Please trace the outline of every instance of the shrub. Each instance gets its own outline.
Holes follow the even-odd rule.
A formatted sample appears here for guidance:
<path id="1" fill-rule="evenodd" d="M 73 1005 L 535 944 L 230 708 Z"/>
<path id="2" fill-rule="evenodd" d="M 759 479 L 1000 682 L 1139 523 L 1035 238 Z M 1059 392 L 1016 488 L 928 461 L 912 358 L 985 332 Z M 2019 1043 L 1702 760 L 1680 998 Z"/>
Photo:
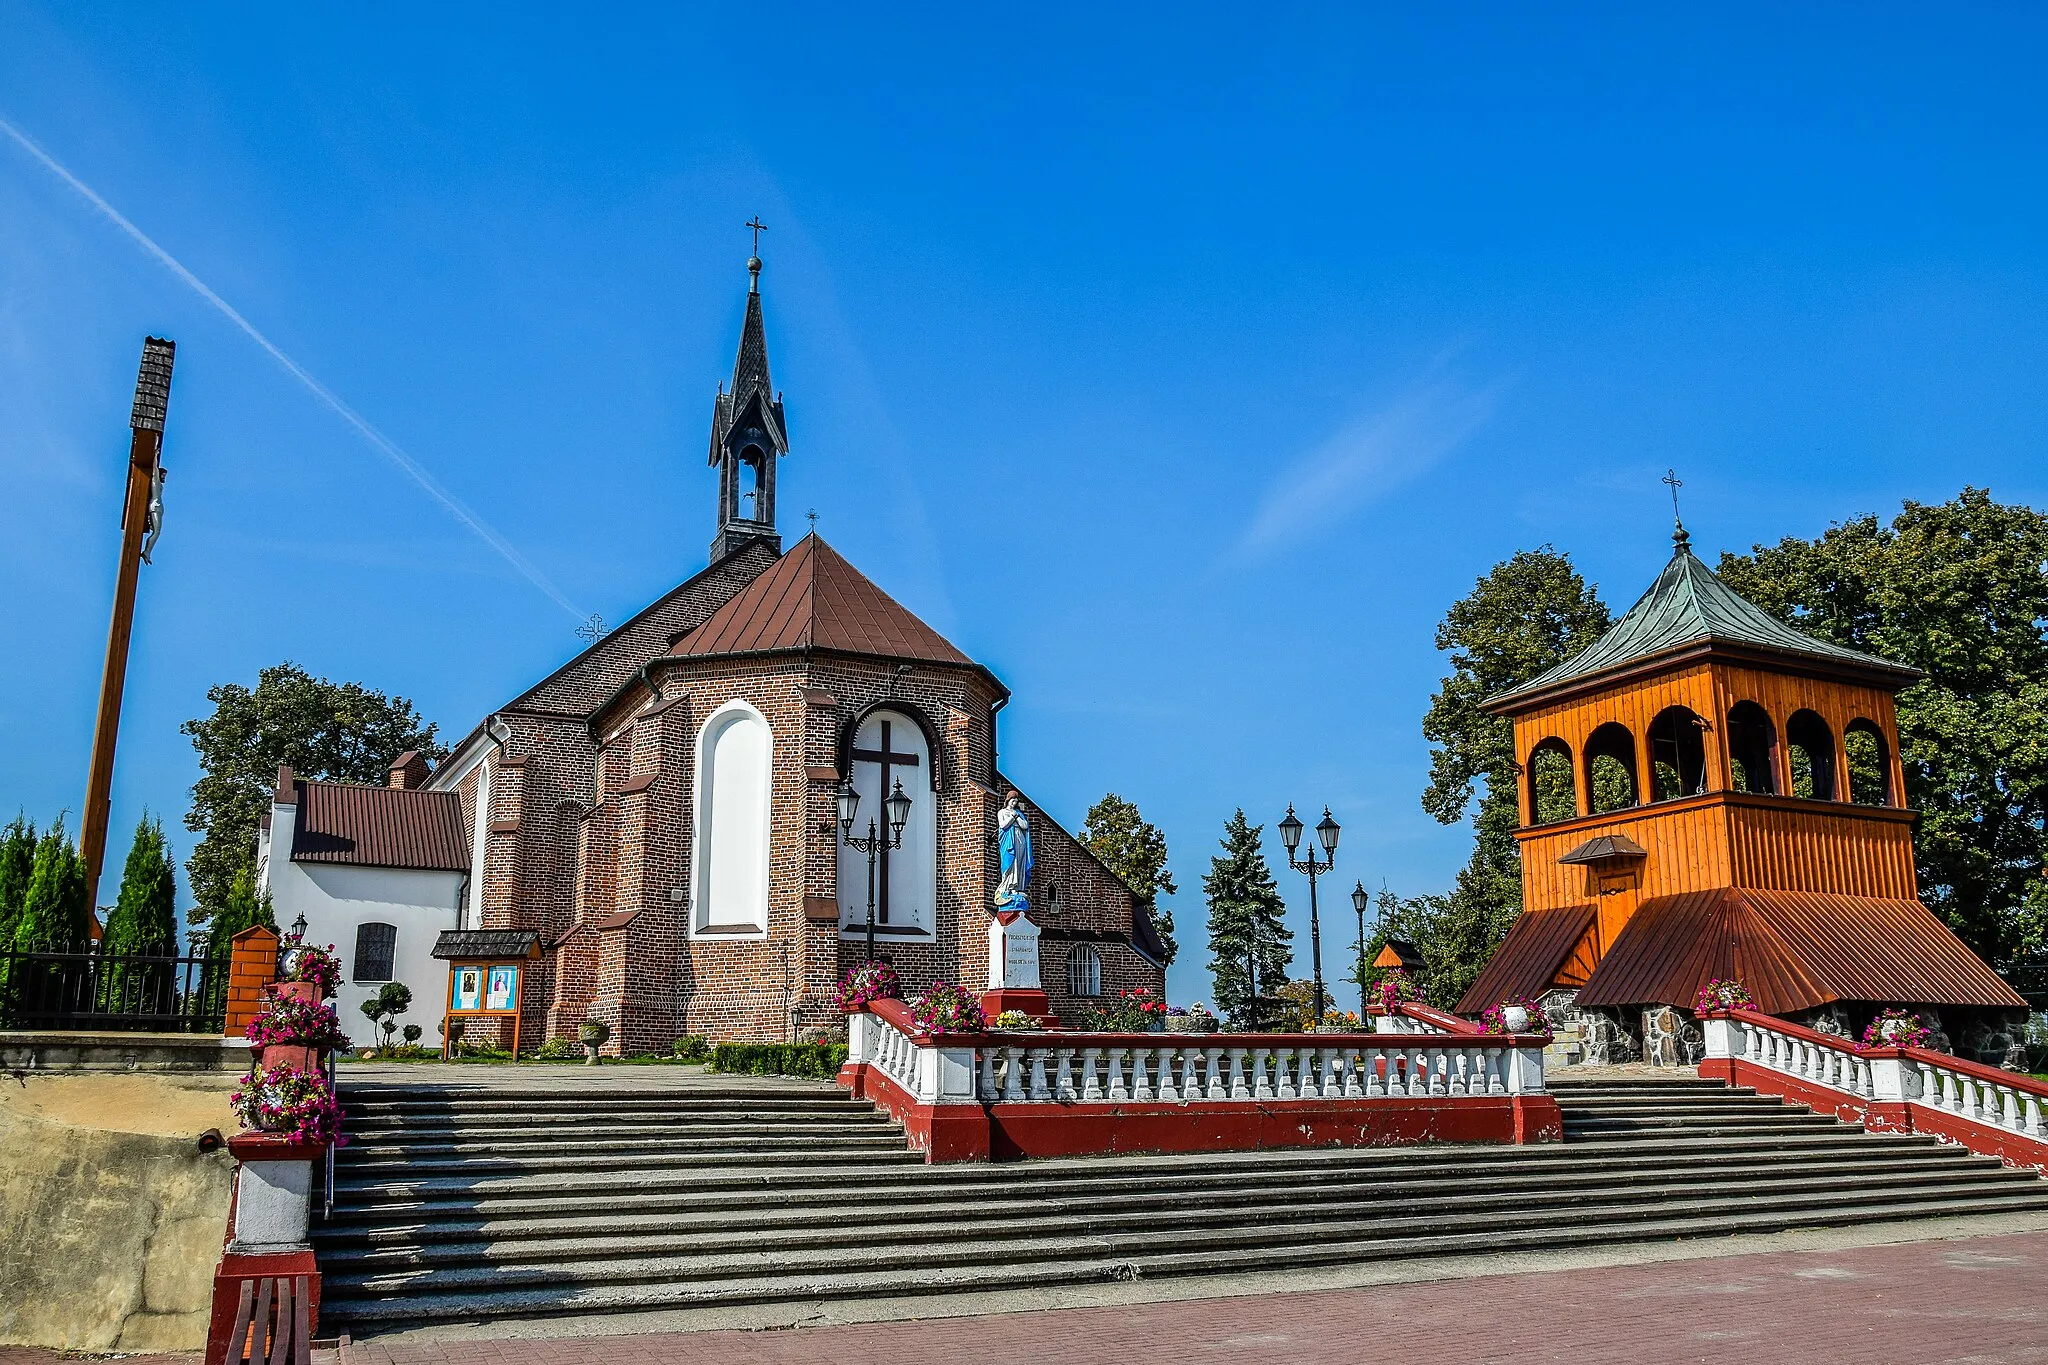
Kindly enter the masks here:
<path id="1" fill-rule="evenodd" d="M 712 1049 L 709 1069 L 716 1072 L 749 1075 L 781 1075 L 828 1079 L 835 1076 L 848 1057 L 848 1047 L 840 1044 L 719 1043 Z"/>
<path id="2" fill-rule="evenodd" d="M 703 1062 L 711 1058 L 713 1050 L 708 1039 L 700 1035 L 684 1035 L 676 1039 L 673 1045 L 673 1055 L 678 1060 L 686 1062 Z"/>
<path id="3" fill-rule="evenodd" d="M 1167 1017 L 1169 1007 L 1146 987 L 1124 989 L 1117 1000 L 1105 1007 L 1090 1007 L 1084 1016 L 1083 1029 L 1096 1032 L 1144 1033 L 1152 1031 L 1155 1022 Z"/>
<path id="4" fill-rule="evenodd" d="M 582 1044 L 578 1041 L 563 1037 L 547 1038 L 532 1055 L 536 1060 L 549 1061 L 580 1059 L 584 1056 Z"/>
<path id="5" fill-rule="evenodd" d="M 402 1034 L 408 1047 L 416 1047 L 423 1034 L 423 1028 L 417 1024 L 409 1024 L 404 1026 Z"/>

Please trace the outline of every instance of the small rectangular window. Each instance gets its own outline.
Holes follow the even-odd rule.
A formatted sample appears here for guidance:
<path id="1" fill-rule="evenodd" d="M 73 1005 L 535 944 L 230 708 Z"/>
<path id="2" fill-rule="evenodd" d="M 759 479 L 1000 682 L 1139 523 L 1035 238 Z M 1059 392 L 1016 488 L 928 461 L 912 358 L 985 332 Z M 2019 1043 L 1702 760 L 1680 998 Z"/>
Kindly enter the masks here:
<path id="1" fill-rule="evenodd" d="M 396 928 L 393 924 L 369 922 L 358 926 L 353 963 L 352 978 L 355 983 L 380 983 L 392 980 L 395 951 Z"/>
<path id="2" fill-rule="evenodd" d="M 1077 944 L 1070 950 L 1067 961 L 1069 994 L 1079 997 L 1095 997 L 1101 994 L 1100 974 L 1101 966 L 1099 954 L 1091 945 Z"/>

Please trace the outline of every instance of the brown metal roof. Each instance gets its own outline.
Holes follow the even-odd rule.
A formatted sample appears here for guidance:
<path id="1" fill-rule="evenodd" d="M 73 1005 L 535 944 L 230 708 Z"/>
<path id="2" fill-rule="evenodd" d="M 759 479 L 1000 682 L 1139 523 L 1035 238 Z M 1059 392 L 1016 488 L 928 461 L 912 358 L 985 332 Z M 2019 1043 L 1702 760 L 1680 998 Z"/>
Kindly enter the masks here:
<path id="1" fill-rule="evenodd" d="M 679 641 L 670 653 L 686 657 L 823 649 L 856 654 L 975 667 L 973 661 L 867 579 L 841 555 L 814 534 L 803 539 L 767 571 Z"/>
<path id="2" fill-rule="evenodd" d="M 1579 844 L 1555 860 L 1561 864 L 1589 864 L 1612 859 L 1647 856 L 1648 851 L 1625 835 L 1617 834 L 1596 837 Z"/>
<path id="3" fill-rule="evenodd" d="M 457 793 L 293 779 L 298 808 L 290 856 L 295 861 L 454 871 L 467 870 L 470 861 L 460 799 Z"/>
<path id="4" fill-rule="evenodd" d="M 1613 1006 L 1658 1003 L 1690 1007 L 1700 987 L 1713 978 L 1738 980 L 1749 989 L 1764 1013 L 1789 1014 L 1837 1000 L 1908 1005 L 2024 1007 L 2024 1001 L 1917 900 L 1750 888 L 1721 888 L 1650 899 L 1639 906 L 1578 995 L 1579 1004 Z"/>
<path id="5" fill-rule="evenodd" d="M 1573 950 L 1591 926 L 1597 911 L 1592 904 L 1525 911 L 1517 918 L 1503 942 L 1456 1006 L 1457 1013 L 1475 1013 L 1515 996 L 1537 997 L 1547 990 Z"/>

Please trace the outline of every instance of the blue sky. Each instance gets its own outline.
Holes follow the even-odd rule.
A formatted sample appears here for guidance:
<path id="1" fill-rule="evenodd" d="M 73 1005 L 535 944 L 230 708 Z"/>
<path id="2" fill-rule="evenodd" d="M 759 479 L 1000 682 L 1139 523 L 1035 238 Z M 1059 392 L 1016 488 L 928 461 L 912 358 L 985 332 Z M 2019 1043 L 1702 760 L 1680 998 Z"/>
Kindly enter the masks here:
<path id="1" fill-rule="evenodd" d="M 1005 766 L 1067 823 L 1107 788 L 1131 797 L 1170 837 L 1185 951 L 1173 995 L 1207 997 L 1198 881 L 1232 808 L 1271 825 L 1290 800 L 1345 822 L 1337 879 L 1415 892 L 1447 886 L 1469 842 L 1421 813 L 1422 712 L 1444 666 L 1431 637 L 1445 606 L 1514 549 L 1551 542 L 1625 607 L 1668 553 L 1665 467 L 1679 468 L 1695 543 L 1709 555 L 1982 483 L 2004 499 L 2048 503 L 2048 257 L 2040 11 L 1991 5 L 1934 16 L 1904 6 L 1476 9 L 1037 8 L 1009 15 L 756 6 L 575 13 L 568 8 L 58 6 L 0 1 L 0 115 L 132 221 L 530 562 L 557 602 L 18 142 L 0 135 L 0 724 L 0 806 L 42 818 L 80 807 L 111 584 L 128 399 L 144 332 L 177 339 L 166 533 L 144 580 L 118 770 L 111 865 L 143 806 L 163 812 L 176 842 L 196 764 L 178 723 L 205 710 L 205 689 L 282 659 L 409 696 L 453 738 L 576 649 L 574 611 L 619 620 L 704 563 L 715 486 L 702 458 L 714 387 L 730 369 L 744 286 L 745 218 L 762 214 L 770 346 L 795 445 L 781 472 L 783 520 L 800 533 L 803 511 L 870 576 L 1009 682 Z M 1306 886 L 1282 873 L 1303 928 Z"/>

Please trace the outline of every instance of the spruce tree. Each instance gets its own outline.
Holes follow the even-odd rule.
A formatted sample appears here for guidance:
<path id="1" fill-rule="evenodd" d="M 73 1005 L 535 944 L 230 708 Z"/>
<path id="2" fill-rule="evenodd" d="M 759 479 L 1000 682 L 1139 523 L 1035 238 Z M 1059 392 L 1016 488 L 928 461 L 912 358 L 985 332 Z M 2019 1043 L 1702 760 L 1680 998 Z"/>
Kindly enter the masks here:
<path id="1" fill-rule="evenodd" d="M 1249 1028 L 1254 1021 L 1254 997 L 1271 997 L 1288 979 L 1291 933 L 1284 924 L 1284 903 L 1261 847 L 1262 826 L 1251 826 L 1240 807 L 1226 825 L 1222 855 L 1214 857 L 1203 884 L 1208 903 L 1213 994 L 1216 1005 L 1238 1029 Z M 1256 1011 L 1261 1028 L 1277 1024 L 1274 1008 L 1261 1000 Z M 1257 981 L 1252 981 L 1254 956 Z"/>
<path id="2" fill-rule="evenodd" d="M 68 836 L 61 817 L 37 842 L 28 882 L 13 938 L 16 949 L 38 950 L 80 947 L 90 941 L 84 867 Z"/>

